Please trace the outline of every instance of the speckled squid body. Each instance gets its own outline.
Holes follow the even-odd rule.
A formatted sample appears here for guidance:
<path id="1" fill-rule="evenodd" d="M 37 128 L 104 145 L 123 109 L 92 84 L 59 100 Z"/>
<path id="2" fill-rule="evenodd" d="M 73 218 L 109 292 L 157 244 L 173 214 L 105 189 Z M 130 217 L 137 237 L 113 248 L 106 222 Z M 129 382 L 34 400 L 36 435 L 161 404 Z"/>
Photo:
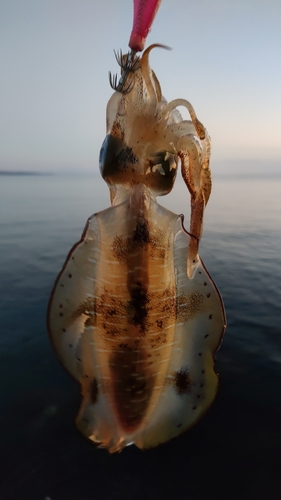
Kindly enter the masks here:
<path id="1" fill-rule="evenodd" d="M 186 100 L 178 100 L 167 103 L 162 97 L 160 84 L 148 65 L 148 55 L 153 45 L 144 52 L 142 59 L 126 57 L 119 61 L 124 71 L 117 89 L 107 105 L 107 133 L 100 155 L 100 170 L 110 189 L 111 207 L 90 217 L 80 241 L 72 249 L 58 278 L 51 298 L 49 310 L 49 327 L 51 338 L 60 360 L 68 371 L 81 385 L 83 399 L 77 419 L 77 426 L 85 436 L 113 452 L 133 443 L 142 449 L 155 446 L 176 436 L 194 424 L 210 406 L 217 392 L 218 379 L 214 369 L 214 353 L 220 344 L 225 326 L 224 310 L 219 293 L 198 256 L 198 246 L 201 233 L 204 209 L 210 195 L 211 183 L 209 166 L 210 140 L 204 127 L 197 119 L 192 107 Z M 173 187 L 179 158 L 183 177 L 191 194 L 191 211 L 190 234 L 183 228 L 183 218 L 161 207 L 156 201 L 156 196 L 167 194 Z M 175 107 L 185 105 L 191 113 L 191 121 L 183 121 Z"/>

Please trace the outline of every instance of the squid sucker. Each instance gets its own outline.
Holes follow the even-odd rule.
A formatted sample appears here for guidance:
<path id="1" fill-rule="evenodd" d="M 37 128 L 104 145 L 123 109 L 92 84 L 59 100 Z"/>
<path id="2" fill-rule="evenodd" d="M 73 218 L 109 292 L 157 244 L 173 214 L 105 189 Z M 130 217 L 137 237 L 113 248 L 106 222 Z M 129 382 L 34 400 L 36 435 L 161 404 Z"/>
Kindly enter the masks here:
<path id="1" fill-rule="evenodd" d="M 133 444 L 142 449 L 157 446 L 184 432 L 198 421 L 211 405 L 217 393 L 218 377 L 214 368 L 214 353 L 220 346 L 226 323 L 223 303 L 217 288 L 197 253 L 202 230 L 204 210 L 211 192 L 211 178 L 209 163 L 211 146 L 209 136 L 190 103 L 182 98 L 168 102 L 163 98 L 159 81 L 149 65 L 149 54 L 152 48 L 164 46 L 152 45 L 146 49 L 140 59 L 134 52 L 116 57 L 121 67 L 121 79 L 111 78 L 111 85 L 117 89 L 107 104 L 107 134 L 100 152 L 100 171 L 110 190 L 111 207 L 89 217 L 80 240 L 71 250 L 57 279 L 50 300 L 48 314 L 48 326 L 52 344 L 63 366 L 81 386 L 82 401 L 76 421 L 77 427 L 88 439 L 112 452 L 120 451 L 126 446 Z M 167 194 L 172 190 L 179 164 L 191 198 L 190 232 L 183 227 L 183 216 L 175 214 L 156 203 L 156 197 Z M 190 115 L 190 120 L 183 120 L 178 110 L 179 105 L 186 107 Z"/>

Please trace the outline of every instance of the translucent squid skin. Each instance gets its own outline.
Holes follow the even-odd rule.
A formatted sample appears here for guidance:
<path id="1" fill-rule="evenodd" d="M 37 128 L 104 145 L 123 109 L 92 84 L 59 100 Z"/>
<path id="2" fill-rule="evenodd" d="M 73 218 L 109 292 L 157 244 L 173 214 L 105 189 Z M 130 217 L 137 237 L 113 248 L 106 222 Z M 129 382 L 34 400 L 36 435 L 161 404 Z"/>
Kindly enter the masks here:
<path id="1" fill-rule="evenodd" d="M 180 434 L 196 423 L 211 405 L 217 393 L 218 377 L 214 370 L 214 354 L 221 342 L 225 327 L 225 316 L 221 296 L 198 255 L 198 246 L 201 233 L 204 209 L 210 195 L 211 181 L 209 168 L 210 140 L 204 127 L 197 119 L 193 109 L 187 101 L 179 100 L 168 103 L 162 98 L 159 82 L 149 67 L 148 56 L 151 46 L 144 53 L 141 60 L 122 79 L 131 90 L 113 93 L 107 107 L 107 134 L 100 153 L 100 170 L 110 189 L 111 207 L 90 217 L 80 240 L 70 252 L 53 290 L 49 305 L 48 322 L 51 339 L 60 361 L 70 374 L 81 384 L 82 402 L 76 421 L 78 429 L 89 439 L 112 452 L 120 451 L 124 447 L 133 443 L 140 448 L 151 448 Z M 179 159 L 183 177 L 191 194 L 191 211 L 190 234 L 183 228 L 183 217 L 171 212 L 156 203 L 156 196 L 167 194 L 173 187 Z M 191 112 L 191 121 L 183 121 L 174 107 L 185 104 Z"/>

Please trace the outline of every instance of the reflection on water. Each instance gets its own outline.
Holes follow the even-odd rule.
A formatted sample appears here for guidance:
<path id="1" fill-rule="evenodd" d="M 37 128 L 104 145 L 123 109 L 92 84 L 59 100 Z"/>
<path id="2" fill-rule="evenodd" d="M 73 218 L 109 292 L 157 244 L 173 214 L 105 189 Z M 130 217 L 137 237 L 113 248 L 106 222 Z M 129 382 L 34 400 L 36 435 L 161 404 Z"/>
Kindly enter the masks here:
<path id="1" fill-rule="evenodd" d="M 112 457 L 87 442 L 75 431 L 74 420 L 79 402 L 79 389 L 59 366 L 49 345 L 45 325 L 46 307 L 52 284 L 71 246 L 79 239 L 88 216 L 110 205 L 106 184 L 97 176 L 62 176 L 2 177 L 0 187 L 0 244 L 1 350 L 1 450 L 3 455 L 1 492 L 4 499 L 52 500 L 167 499 L 180 497 L 188 500 L 251 499 L 278 500 L 281 496 L 280 467 L 280 437 L 281 404 L 280 400 L 281 358 L 280 312 L 281 294 L 281 234 L 280 230 L 281 180 L 219 179 L 215 181 L 210 202 L 206 210 L 204 233 L 201 245 L 201 255 L 223 296 L 227 313 L 228 327 L 223 345 L 217 356 L 217 367 L 221 382 L 218 398 L 211 410 L 201 422 L 188 433 L 154 450 L 143 452 L 131 447 Z M 161 204 L 176 212 L 185 214 L 187 229 L 189 213 L 189 195 L 185 186 L 179 182 L 169 196 L 157 199 Z"/>

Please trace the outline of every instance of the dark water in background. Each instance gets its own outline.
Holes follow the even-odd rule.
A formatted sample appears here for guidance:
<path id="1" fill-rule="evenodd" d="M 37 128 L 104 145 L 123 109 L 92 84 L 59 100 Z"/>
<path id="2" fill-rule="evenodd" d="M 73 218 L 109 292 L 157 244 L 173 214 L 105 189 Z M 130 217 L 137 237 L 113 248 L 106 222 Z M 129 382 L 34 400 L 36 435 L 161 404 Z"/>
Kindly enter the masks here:
<path id="1" fill-rule="evenodd" d="M 215 179 L 212 197 L 206 211 L 204 234 L 200 252 L 205 264 L 221 291 L 227 312 L 228 326 L 223 345 L 217 356 L 217 370 L 220 375 L 220 389 L 216 402 L 202 421 L 186 434 L 158 448 L 143 452 L 132 446 L 119 454 L 111 455 L 87 442 L 75 431 L 74 420 L 79 402 L 79 389 L 59 365 L 49 345 L 45 324 L 47 302 L 55 278 L 71 246 L 79 239 L 87 216 L 110 205 L 106 185 L 95 176 L 0 176 L 0 307 L 1 311 L 0 416 L 0 499 L 7 500 L 108 500 L 172 499 L 199 500 L 235 499 L 256 500 L 279 500 L 281 496 L 281 266 L 281 179 Z M 178 213 L 188 212 L 189 196 L 185 187 L 178 185 L 171 195 L 157 201 Z"/>

